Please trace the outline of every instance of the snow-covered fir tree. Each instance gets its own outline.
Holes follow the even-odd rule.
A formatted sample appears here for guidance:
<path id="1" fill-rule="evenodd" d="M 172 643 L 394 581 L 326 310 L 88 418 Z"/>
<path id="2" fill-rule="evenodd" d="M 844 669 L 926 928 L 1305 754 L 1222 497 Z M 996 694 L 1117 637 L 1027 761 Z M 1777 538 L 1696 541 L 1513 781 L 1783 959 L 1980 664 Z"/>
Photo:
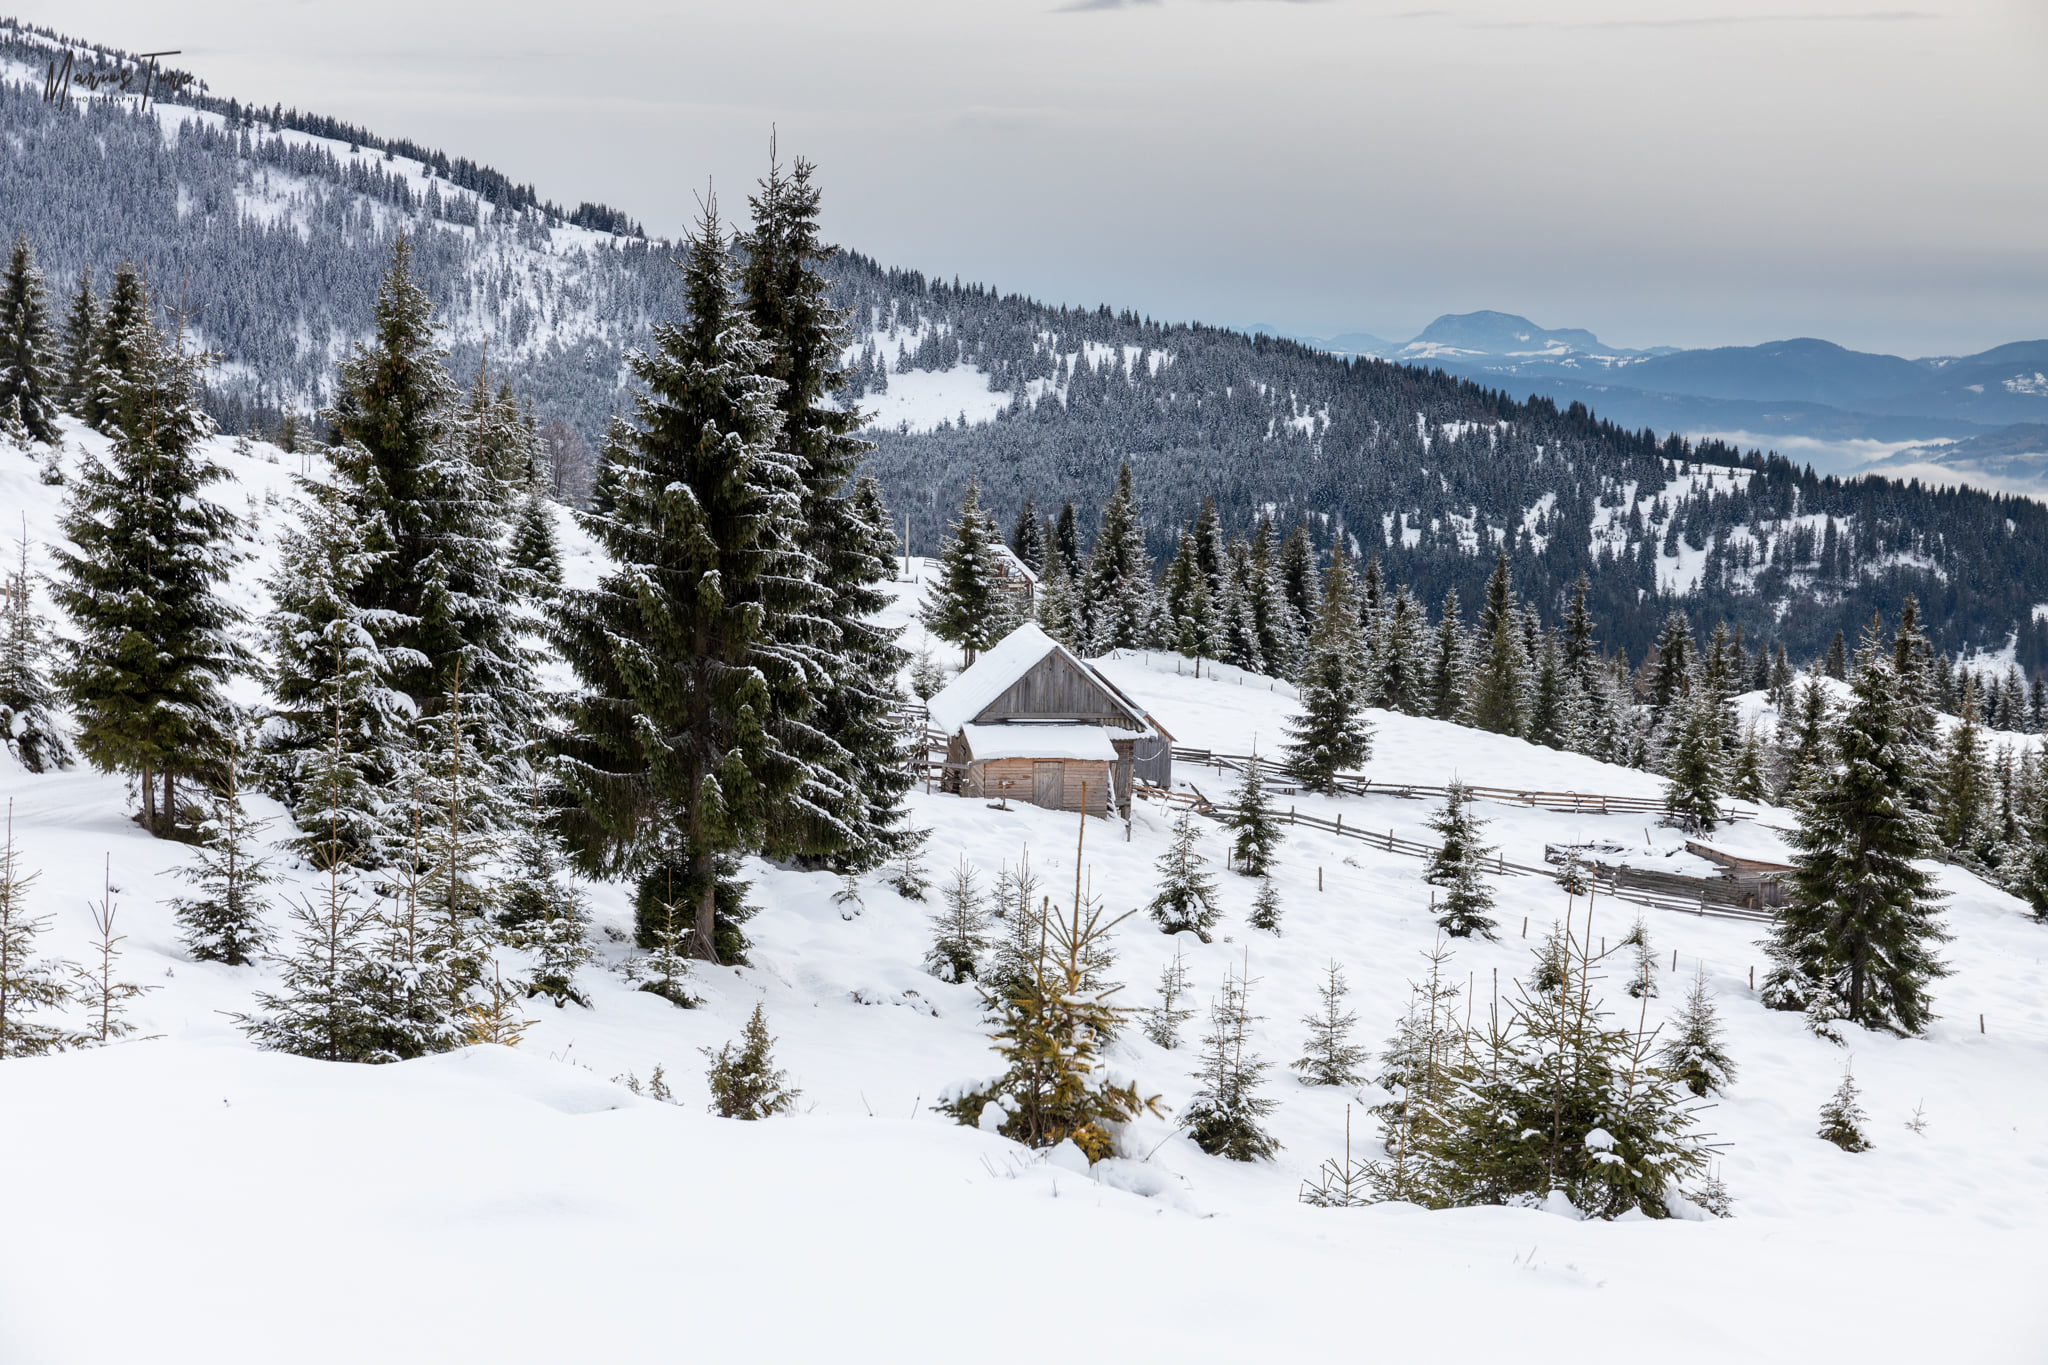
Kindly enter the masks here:
<path id="1" fill-rule="evenodd" d="M 1266 788 L 1265 767 L 1254 754 L 1245 765 L 1234 803 L 1225 812 L 1224 825 L 1233 832 L 1230 857 L 1240 875 L 1265 878 L 1269 876 L 1276 851 L 1283 838 L 1279 821 L 1273 810 Z"/>
<path id="2" fill-rule="evenodd" d="M 56 394 L 62 410 L 74 416 L 83 417 L 96 355 L 100 323 L 99 298 L 93 287 L 90 267 L 82 270 L 65 315 L 57 359 Z"/>
<path id="3" fill-rule="evenodd" d="M 1842 1080 L 1836 1091 L 1823 1106 L 1820 1114 L 1821 1124 L 1817 1135 L 1846 1152 L 1854 1153 L 1869 1150 L 1872 1145 L 1861 1130 L 1868 1118 L 1860 1105 L 1860 1095 L 1850 1069 L 1845 1066 Z"/>
<path id="4" fill-rule="evenodd" d="M 1670 816 L 1686 830 L 1701 833 L 1712 832 L 1721 817 L 1719 801 L 1725 789 L 1725 761 L 1720 730 L 1719 696 L 1703 676 L 1694 676 L 1690 690 L 1675 693 L 1666 710 L 1662 763 L 1666 780 L 1665 804 Z"/>
<path id="5" fill-rule="evenodd" d="M 937 571 L 920 616 L 932 635 L 959 646 L 968 665 L 978 653 L 993 647 L 1013 629 L 1016 621 L 1015 602 L 1005 583 L 1000 556 L 1001 535 L 991 514 L 981 505 L 978 486 L 971 478 L 941 549 Z"/>
<path id="6" fill-rule="evenodd" d="M 1175 818 L 1170 845 L 1155 863 L 1159 877 L 1158 890 L 1146 909 L 1163 934 L 1194 933 L 1205 943 L 1210 941 L 1209 930 L 1218 916 L 1215 881 L 1207 870 L 1207 861 L 1200 850 L 1200 834 L 1192 810 L 1183 808 Z"/>
<path id="7" fill-rule="evenodd" d="M 1663 1071 L 1695 1096 L 1703 1098 L 1724 1093 L 1734 1079 L 1737 1069 L 1725 1050 L 1717 1010 L 1702 967 L 1690 987 L 1672 1034 L 1661 1047 L 1659 1058 Z"/>
<path id="8" fill-rule="evenodd" d="M 1048 525 L 1040 515 L 1032 497 L 1027 494 L 1014 523 L 1008 544 L 1013 553 L 1034 573 L 1043 576 L 1047 567 L 1049 548 Z"/>
<path id="9" fill-rule="evenodd" d="M 1261 648 L 1258 601 L 1261 586 L 1258 570 L 1252 559 L 1250 546 L 1242 540 L 1233 540 L 1228 549 L 1221 597 L 1217 600 L 1218 644 L 1223 661 L 1252 673 L 1267 672 L 1267 660 Z"/>
<path id="10" fill-rule="evenodd" d="M 241 614 L 218 590 L 234 563 L 235 515 L 203 495 L 224 474 L 201 450 L 214 425 L 200 408 L 195 362 L 150 322 L 145 297 L 127 322 L 120 342 L 129 368 L 100 389 L 106 428 L 113 438 L 108 458 L 85 458 L 67 501 L 54 595 L 73 622 L 77 634 L 57 680 L 78 719 L 78 749 L 97 769 L 135 775 L 141 792 L 143 825 L 158 836 L 170 835 L 180 822 L 177 781 L 202 776 L 221 747 L 228 711 L 222 687 L 245 655 L 232 636 Z"/>
<path id="11" fill-rule="evenodd" d="M 976 869 L 963 857 L 942 891 L 942 911 L 931 918 L 933 942 L 925 957 L 925 967 L 935 975 L 946 981 L 966 981 L 980 978 L 982 957 L 988 948 L 988 917 Z"/>
<path id="12" fill-rule="evenodd" d="M 1176 552 L 1165 573 L 1162 606 L 1164 616 L 1162 627 L 1164 642 L 1174 651 L 1194 659 L 1220 658 L 1218 620 L 1208 583 L 1202 571 L 1195 534 L 1183 528 Z"/>
<path id="13" fill-rule="evenodd" d="M 1831 764 L 1817 775 L 1798 803 L 1790 903 L 1777 913 L 1769 946 L 1773 962 L 1762 991 L 1766 1005 L 1807 1011 L 1818 1027 L 1833 1017 L 1910 1036 L 1923 1032 L 1932 1017 L 1928 986 L 1948 971 L 1936 953 L 1948 936 L 1938 917 L 1939 892 L 1930 873 L 1916 865 L 1934 846 L 1928 819 L 1909 805 L 1913 751 L 1899 735 L 1895 672 L 1873 626 L 1859 653 L 1848 706 L 1834 729 Z"/>
<path id="14" fill-rule="evenodd" d="M 1205 1037 L 1200 1069 L 1193 1073 L 1199 1087 L 1179 1116 L 1191 1139 L 1206 1153 L 1240 1161 L 1270 1160 L 1281 1146 L 1265 1129 L 1264 1122 L 1278 1102 L 1259 1093 L 1270 1065 L 1248 1046 L 1251 1027 L 1261 1017 L 1249 1013 L 1250 981 L 1227 969 L 1221 993 L 1211 1003 L 1209 1032 Z"/>
<path id="15" fill-rule="evenodd" d="M 1375 705 L 1410 715 L 1428 714 L 1428 645 L 1426 612 L 1409 587 L 1401 586 L 1390 594 L 1375 637 L 1369 667 L 1369 695 Z"/>
<path id="16" fill-rule="evenodd" d="M 1528 726 L 1528 659 L 1518 635 L 1517 609 L 1507 555 L 1503 548 L 1487 583 L 1483 605 L 1477 624 L 1475 664 L 1469 710 L 1472 725 L 1480 729 L 1513 736 L 1522 735 Z"/>
<path id="17" fill-rule="evenodd" d="M 1353 1088 L 1365 1080 L 1360 1070 L 1369 1055 L 1367 1050 L 1350 1042 L 1357 1015 L 1344 1007 L 1349 991 L 1341 966 L 1333 959 L 1328 965 L 1326 980 L 1318 986 L 1321 1008 L 1302 1017 L 1302 1022 L 1309 1033 L 1303 1056 L 1292 1064 L 1304 1084 Z"/>
<path id="18" fill-rule="evenodd" d="M 374 937 L 380 922 L 375 906 L 363 903 L 338 861 L 330 859 L 325 892 L 318 898 L 306 897 L 290 902 L 288 914 L 295 927 L 293 947 L 279 961 L 279 988 L 255 993 L 255 1013 L 234 1016 L 241 1028 L 259 1047 L 327 1061 L 365 1062 L 395 1060 L 386 1047 L 388 984 L 374 956 Z"/>
<path id="19" fill-rule="evenodd" d="M 1469 648 L 1460 619 L 1459 602 L 1454 588 L 1447 592 L 1442 605 L 1438 625 L 1431 650 L 1428 680 L 1428 715 L 1441 720 L 1456 720 L 1463 714 L 1468 697 L 1470 676 Z"/>
<path id="20" fill-rule="evenodd" d="M 13 801 L 8 801 L 4 838 L 0 843 L 0 1059 L 42 1055 L 76 1045 L 82 1040 L 70 1029 L 44 1022 L 41 1016 L 64 1007 L 71 999 L 70 964 L 37 956 L 37 939 L 48 927 L 48 917 L 31 915 L 28 894 L 38 874 L 23 869 L 13 829 Z"/>
<path id="21" fill-rule="evenodd" d="M 243 743 L 232 739 L 212 790 L 209 814 L 198 829 L 194 861 L 179 868 L 177 873 L 195 888 L 195 894 L 171 901 L 184 946 L 194 959 L 241 967 L 259 960 L 272 937 L 266 921 L 268 905 L 263 889 L 274 880 L 262 848 L 263 833 L 270 821 L 250 817 L 242 801 Z"/>
<path id="22" fill-rule="evenodd" d="M 1335 796 L 1339 774 L 1359 771 L 1370 759 L 1373 730 L 1364 713 L 1367 707 L 1364 648 L 1348 564 L 1341 552 L 1333 551 L 1307 656 L 1297 680 L 1301 695 L 1301 716 L 1290 722 L 1289 769 L 1305 784 Z"/>
<path id="23" fill-rule="evenodd" d="M 559 543 L 555 528 L 552 500 L 539 487 L 529 490 L 520 498 L 513 521 L 506 567 L 509 585 L 530 604 L 539 605 L 551 602 L 560 590 L 562 577 Z"/>
<path id="24" fill-rule="evenodd" d="M 707 1076 L 711 1099 L 710 1111 L 717 1116 L 745 1120 L 764 1119 L 792 1109 L 802 1092 L 785 1085 L 786 1073 L 775 1067 L 772 1052 L 774 1040 L 769 1034 L 763 1007 L 757 1002 L 744 1028 L 738 1050 L 728 1041 L 715 1055 L 708 1049 L 703 1050 L 712 1063 Z"/>
<path id="25" fill-rule="evenodd" d="M 1445 805 L 1425 822 L 1440 838 L 1423 880 L 1437 889 L 1436 908 L 1439 926 L 1451 937 L 1494 937 L 1495 922 L 1488 914 L 1493 905 L 1493 893 L 1481 874 L 1483 862 L 1493 849 L 1479 844 L 1479 831 L 1485 822 L 1471 814 L 1471 798 L 1463 784 L 1454 780 L 1447 789 Z"/>
<path id="26" fill-rule="evenodd" d="M 1185 1004 L 1192 991 L 1192 984 L 1181 945 L 1176 943 L 1174 957 L 1162 970 L 1157 990 L 1158 1003 L 1146 1013 L 1142 1029 L 1145 1036 L 1156 1045 L 1171 1051 L 1180 1045 L 1180 1028 L 1198 1012 Z"/>
<path id="27" fill-rule="evenodd" d="M 584 686 L 566 709 L 564 781 L 579 804 L 566 825 L 591 871 L 634 873 L 689 917 L 691 956 L 713 961 L 743 953 L 740 898 L 728 894 L 721 927 L 719 885 L 736 855 L 759 844 L 774 804 L 791 799 L 808 775 L 798 756 L 779 746 L 764 720 L 774 702 L 768 679 L 787 675 L 792 660 L 777 653 L 785 631 L 783 583 L 807 568 L 773 531 L 801 514 L 801 487 L 790 459 L 774 447 L 780 424 L 761 342 L 734 297 L 726 235 L 713 204 L 707 204 L 683 262 L 690 314 L 658 328 L 656 352 L 638 358 L 637 427 L 620 440 L 614 511 L 586 516 L 585 524 L 618 566 L 595 589 L 564 592 L 552 636 Z M 648 944 L 655 926 L 642 917 L 640 939 Z"/>
<path id="28" fill-rule="evenodd" d="M 50 676 L 51 643 L 46 623 L 36 606 L 33 581 L 28 566 L 28 543 L 25 536 L 17 538 L 16 562 L 0 579 L 0 738 L 22 767 L 33 774 L 68 768 L 73 758 L 55 713 L 59 698 Z"/>
<path id="29" fill-rule="evenodd" d="M 52 349 L 47 300 L 42 274 L 36 267 L 26 232 L 16 235 L 4 277 L 0 279 L 0 433 L 47 444 L 57 440 L 57 392 L 50 370 Z"/>
<path id="30" fill-rule="evenodd" d="M 889 886 L 906 899 L 923 901 L 931 885 L 923 854 L 923 848 L 930 835 L 930 830 L 909 830 L 902 834 L 892 855 L 891 869 L 886 880 Z"/>
<path id="31" fill-rule="evenodd" d="M 1640 999 L 1655 998 L 1659 993 L 1656 981 L 1658 960 L 1646 918 L 1638 913 L 1630 929 L 1620 943 L 1629 950 L 1630 971 L 1625 989 L 1629 997 Z"/>
<path id="32" fill-rule="evenodd" d="M 526 952 L 533 963 L 525 988 L 528 998 L 545 995 L 561 1008 L 572 1002 L 587 1008 L 591 1002 L 575 982 L 578 972 L 598 958 L 596 949 L 589 939 L 589 916 L 585 896 L 574 884 L 549 820 L 560 799 L 559 784 L 537 763 L 528 763 L 528 799 L 520 813 L 509 849 L 509 867 L 496 897 L 498 919 L 512 945 Z"/>
<path id="33" fill-rule="evenodd" d="M 141 273 L 131 261 L 124 260 L 116 267 L 94 337 L 94 350 L 84 382 L 80 416 L 95 429 L 113 435 L 110 423 L 120 404 L 120 391 L 140 379 L 142 358 L 136 348 L 143 329 L 150 326 L 150 303 Z"/>
<path id="34" fill-rule="evenodd" d="M 1281 906 L 1278 891 L 1271 877 L 1261 879 L 1260 887 L 1247 914 L 1247 924 L 1250 928 L 1279 935 L 1281 931 Z"/>
<path id="35" fill-rule="evenodd" d="M 1115 488 L 1105 505 L 1086 570 L 1082 593 L 1089 646 L 1092 651 L 1141 647 L 1149 642 L 1153 609 L 1153 576 L 1128 461 L 1122 463 Z"/>

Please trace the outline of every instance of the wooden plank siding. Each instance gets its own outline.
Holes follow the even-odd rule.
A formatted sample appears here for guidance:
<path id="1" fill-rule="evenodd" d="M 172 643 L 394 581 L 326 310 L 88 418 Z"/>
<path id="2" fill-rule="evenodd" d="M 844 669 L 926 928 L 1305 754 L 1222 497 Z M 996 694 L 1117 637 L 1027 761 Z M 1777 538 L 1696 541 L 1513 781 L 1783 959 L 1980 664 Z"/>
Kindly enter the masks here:
<path id="1" fill-rule="evenodd" d="M 1127 708 L 1100 685 L 1097 681 L 1055 652 L 1043 658 L 974 718 L 976 723 L 999 723 L 1009 719 L 1060 720 L 1097 724 L 1137 732 L 1143 726 L 1132 718 Z"/>
<path id="2" fill-rule="evenodd" d="M 962 796 L 1009 800 L 1021 805 L 1033 804 L 1036 766 L 1050 761 L 1025 758 L 1006 758 L 970 762 L 959 778 Z M 1055 760 L 1062 771 L 1060 809 L 1080 811 L 1084 784 L 1089 814 L 1108 816 L 1114 765 L 1104 760 Z M 1002 784 L 1007 780 L 1010 784 L 1006 790 Z"/>

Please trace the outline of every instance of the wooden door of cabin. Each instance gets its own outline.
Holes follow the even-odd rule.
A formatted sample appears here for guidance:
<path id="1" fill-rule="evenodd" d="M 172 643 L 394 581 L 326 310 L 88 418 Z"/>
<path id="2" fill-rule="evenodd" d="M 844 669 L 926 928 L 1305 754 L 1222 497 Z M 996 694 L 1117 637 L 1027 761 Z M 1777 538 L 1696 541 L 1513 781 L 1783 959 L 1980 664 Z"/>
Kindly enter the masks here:
<path id="1" fill-rule="evenodd" d="M 1057 761 L 1038 761 L 1033 763 L 1033 804 L 1050 809 L 1059 809 L 1063 806 L 1064 765 Z"/>

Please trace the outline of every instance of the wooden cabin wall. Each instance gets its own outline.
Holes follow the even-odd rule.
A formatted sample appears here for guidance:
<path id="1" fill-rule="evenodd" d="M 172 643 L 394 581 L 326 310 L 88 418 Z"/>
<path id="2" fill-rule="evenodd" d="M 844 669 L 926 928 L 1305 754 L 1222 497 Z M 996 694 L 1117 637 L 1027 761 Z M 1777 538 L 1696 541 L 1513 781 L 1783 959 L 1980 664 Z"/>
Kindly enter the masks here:
<path id="1" fill-rule="evenodd" d="M 968 769 L 962 795 L 992 800 L 1005 797 L 1017 805 L 1033 805 L 1036 762 L 1049 761 L 1024 758 L 1006 758 L 976 762 Z M 1080 811 L 1084 782 L 1089 813 L 1106 816 L 1109 811 L 1114 765 L 1106 761 L 1088 760 L 1058 760 L 1062 766 L 1062 809 Z M 1013 783 L 1006 793 L 1002 787 L 1004 778 Z"/>
<path id="2" fill-rule="evenodd" d="M 995 723 L 1012 719 L 1070 720 L 1126 729 L 1139 729 L 1122 704 L 1087 674 L 1056 653 L 1050 653 L 1021 677 L 975 718 L 977 723 Z"/>

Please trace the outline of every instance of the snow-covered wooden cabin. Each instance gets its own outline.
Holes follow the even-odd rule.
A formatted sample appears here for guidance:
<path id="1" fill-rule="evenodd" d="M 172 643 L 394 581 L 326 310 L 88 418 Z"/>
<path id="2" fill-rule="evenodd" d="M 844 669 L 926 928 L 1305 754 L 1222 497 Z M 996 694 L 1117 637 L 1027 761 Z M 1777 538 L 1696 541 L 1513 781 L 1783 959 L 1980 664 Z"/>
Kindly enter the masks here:
<path id="1" fill-rule="evenodd" d="M 1029 612 L 1035 607 L 1039 576 L 1006 544 L 998 540 L 993 547 L 1004 590 L 1014 597 L 1024 611 Z"/>
<path id="2" fill-rule="evenodd" d="M 1161 786 L 1170 783 L 1172 734 L 1092 666 L 1029 623 L 981 655 L 927 704 L 931 721 L 948 739 L 942 789 L 971 797 L 1007 797 L 1053 809 L 1081 810 L 1085 785 L 1087 810 L 1092 814 L 1129 813 L 1133 776 Z"/>

